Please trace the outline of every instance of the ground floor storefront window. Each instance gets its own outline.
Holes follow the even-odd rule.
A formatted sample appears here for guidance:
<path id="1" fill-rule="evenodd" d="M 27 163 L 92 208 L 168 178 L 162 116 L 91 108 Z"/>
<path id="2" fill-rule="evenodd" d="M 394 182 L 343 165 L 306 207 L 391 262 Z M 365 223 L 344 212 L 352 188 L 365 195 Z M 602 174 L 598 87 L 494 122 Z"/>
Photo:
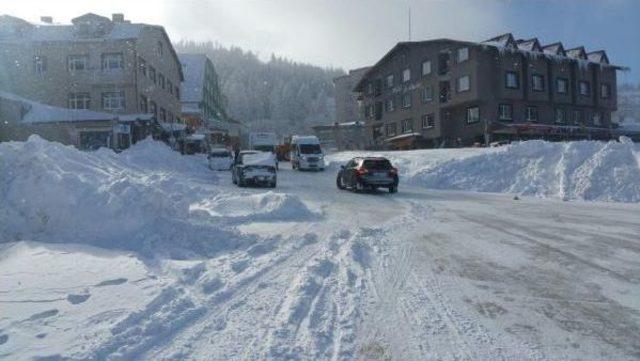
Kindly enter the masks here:
<path id="1" fill-rule="evenodd" d="M 111 145 L 112 131 L 82 131 L 79 135 L 79 143 L 78 145 L 81 150 L 95 150 L 101 147 L 110 147 Z"/>

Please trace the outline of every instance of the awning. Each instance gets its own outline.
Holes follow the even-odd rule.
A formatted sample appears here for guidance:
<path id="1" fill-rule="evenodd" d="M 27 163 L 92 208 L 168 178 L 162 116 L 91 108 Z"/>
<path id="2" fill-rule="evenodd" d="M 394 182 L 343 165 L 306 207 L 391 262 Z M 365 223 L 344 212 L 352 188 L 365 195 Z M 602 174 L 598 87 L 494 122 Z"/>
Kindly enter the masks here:
<path id="1" fill-rule="evenodd" d="M 391 142 L 395 141 L 402 140 L 414 137 L 422 137 L 422 135 L 421 133 L 417 133 L 413 132 L 415 133 L 409 133 L 403 134 L 389 138 L 385 139 L 384 142 Z"/>

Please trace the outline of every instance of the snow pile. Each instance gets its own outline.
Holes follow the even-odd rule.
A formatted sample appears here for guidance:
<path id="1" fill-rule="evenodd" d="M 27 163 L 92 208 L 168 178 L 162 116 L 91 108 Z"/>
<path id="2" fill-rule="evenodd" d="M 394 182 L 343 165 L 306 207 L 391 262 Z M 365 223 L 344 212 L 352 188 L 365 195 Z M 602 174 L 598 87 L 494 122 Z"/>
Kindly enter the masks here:
<path id="1" fill-rule="evenodd" d="M 0 175 L 0 242 L 19 240 L 84 243 L 111 248 L 120 248 L 139 251 L 151 243 L 164 242 L 177 245 L 201 233 L 211 234 L 211 229 L 206 230 L 189 224 L 189 204 L 194 201 L 199 185 L 206 186 L 216 179 L 206 167 L 204 158 L 184 157 L 158 142 L 146 140 L 119 155 L 105 148 L 95 152 L 81 152 L 72 147 L 46 141 L 33 135 L 27 142 L 12 142 L 0 144 Z M 193 171 L 189 174 L 180 171 L 188 169 Z M 207 190 L 210 196 L 213 190 Z"/>
<path id="2" fill-rule="evenodd" d="M 621 142 L 604 142 L 588 141 L 557 143 L 541 141 L 530 141 L 513 144 L 496 151 L 462 159 L 454 159 L 423 170 L 408 179 L 407 182 L 431 188 L 513 193 L 540 196 L 556 196 L 565 199 L 575 199 L 626 202 L 640 202 L 640 168 L 636 147 L 628 139 Z"/>
<path id="3" fill-rule="evenodd" d="M 304 203 L 296 196 L 280 193 L 276 193 L 270 192 L 248 195 L 221 195 L 215 198 L 202 201 L 191 205 L 190 210 L 195 211 L 199 210 L 205 212 L 214 217 L 223 217 L 237 221 L 247 220 L 258 221 L 272 220 L 283 221 L 299 221 L 304 220 L 314 215 Z"/>

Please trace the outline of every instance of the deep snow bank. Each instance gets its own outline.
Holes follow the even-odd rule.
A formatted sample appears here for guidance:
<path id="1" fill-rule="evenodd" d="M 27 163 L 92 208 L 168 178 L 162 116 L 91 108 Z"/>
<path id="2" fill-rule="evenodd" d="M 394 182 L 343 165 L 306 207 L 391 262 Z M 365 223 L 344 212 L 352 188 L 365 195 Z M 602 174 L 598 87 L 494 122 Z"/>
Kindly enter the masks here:
<path id="1" fill-rule="evenodd" d="M 557 143 L 541 141 L 531 141 L 516 143 L 505 147 L 493 148 L 434 149 L 426 150 L 366 152 L 362 151 L 351 151 L 332 154 L 327 157 L 330 167 L 336 169 L 354 156 L 383 156 L 388 158 L 399 168 L 401 182 L 430 188 L 492 192 L 502 192 L 541 196 L 553 196 L 569 199 L 628 202 L 640 202 L 640 145 L 625 140 L 622 142 L 608 142 L 586 141 Z"/>
<path id="2" fill-rule="evenodd" d="M 25 142 L 0 143 L 0 241 L 26 240 L 81 243 L 137 250 L 143 249 L 143 241 L 148 242 L 157 239 L 162 232 L 168 238 L 180 238 L 187 226 L 181 223 L 189 214 L 188 206 L 194 186 L 193 182 L 210 183 L 215 182 L 215 175 L 207 169 L 204 159 L 193 157 L 184 157 L 158 142 L 146 139 L 120 155 L 104 148 L 95 152 L 81 152 L 74 148 L 32 136 Z"/>
<path id="3" fill-rule="evenodd" d="M 640 202 L 640 167 L 637 159 L 636 146 L 629 141 L 617 142 L 607 142 L 587 141 L 556 143 L 541 141 L 529 141 L 512 144 L 496 151 L 461 159 L 453 159 L 417 173 L 406 180 L 410 183 L 432 188 L 515 193 L 539 196 L 556 196 L 565 199 L 574 199 L 627 202 Z"/>

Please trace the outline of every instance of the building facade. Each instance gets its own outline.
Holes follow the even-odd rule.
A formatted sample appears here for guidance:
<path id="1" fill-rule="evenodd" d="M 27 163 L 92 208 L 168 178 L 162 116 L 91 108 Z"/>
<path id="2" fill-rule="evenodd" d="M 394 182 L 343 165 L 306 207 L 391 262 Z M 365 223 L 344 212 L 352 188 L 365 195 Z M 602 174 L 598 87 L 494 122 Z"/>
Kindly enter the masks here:
<path id="1" fill-rule="evenodd" d="M 369 67 L 357 68 L 359 69 L 350 70 L 348 74 L 335 78 L 333 81 L 335 89 L 336 115 L 336 122 L 341 123 L 348 123 L 360 121 L 363 121 L 363 114 L 359 108 L 358 93 L 354 92 L 354 88 L 361 79 L 364 74 L 369 70 Z"/>
<path id="2" fill-rule="evenodd" d="M 541 46 L 537 39 L 515 40 L 510 33 L 479 43 L 442 39 L 428 41 L 399 43 L 365 74 L 355 88 L 360 94 L 365 119 L 371 131 L 370 136 L 378 147 L 403 148 L 471 145 L 475 143 L 487 143 L 493 140 L 539 138 L 554 139 L 607 138 L 612 134 L 611 114 L 616 108 L 616 71 L 623 68 L 610 64 L 605 51 L 587 53 L 582 47 L 567 50 L 559 43 Z"/>
<path id="3" fill-rule="evenodd" d="M 5 15 L 0 17 L 0 89 L 38 102 L 64 108 L 97 111 L 116 114 L 150 114 L 157 123 L 181 123 L 180 86 L 183 76 L 179 60 L 163 27 L 144 24 L 134 24 L 124 19 L 123 14 L 114 14 L 111 19 L 90 13 L 73 19 L 70 25 L 53 24 L 51 18 L 43 17 L 41 24 L 33 24 L 21 19 Z M 142 115 L 139 121 L 131 123 L 132 138 L 134 142 L 147 136 L 155 128 Z"/>
<path id="4" fill-rule="evenodd" d="M 318 137 L 323 147 L 327 149 L 344 150 L 361 150 L 369 147 L 369 139 L 367 130 L 363 121 L 355 121 L 357 122 L 340 123 L 336 123 L 328 125 L 320 125 L 312 127 L 316 136 Z"/>
<path id="5" fill-rule="evenodd" d="M 182 93 L 181 104 L 183 117 L 191 131 L 205 134 L 213 144 L 224 144 L 227 140 L 230 126 L 224 107 L 224 98 L 220 91 L 218 76 L 210 59 L 204 54 L 179 54 L 184 76 L 184 80 L 181 84 Z"/>

